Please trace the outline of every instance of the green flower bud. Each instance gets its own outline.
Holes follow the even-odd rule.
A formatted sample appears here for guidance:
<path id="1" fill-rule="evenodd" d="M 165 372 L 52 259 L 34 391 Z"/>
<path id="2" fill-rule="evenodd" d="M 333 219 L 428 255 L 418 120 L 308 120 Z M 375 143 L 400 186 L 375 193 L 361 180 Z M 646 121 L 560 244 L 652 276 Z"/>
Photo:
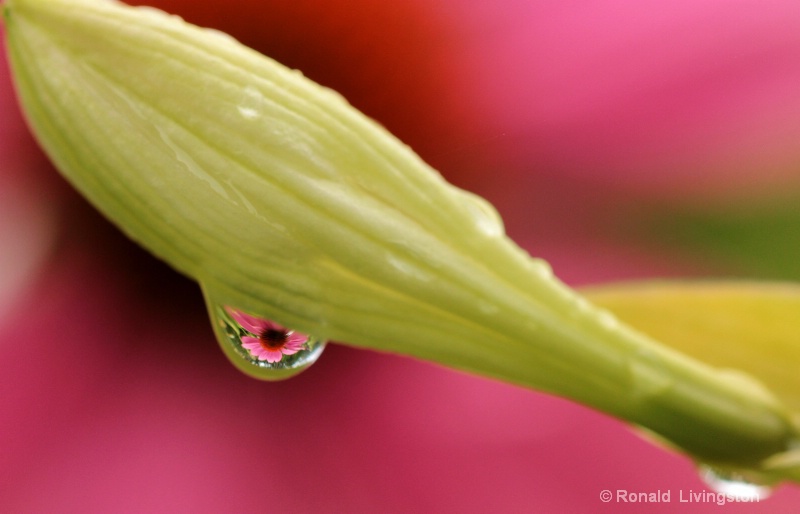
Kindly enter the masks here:
<path id="1" fill-rule="evenodd" d="M 201 29 L 152 9 L 128 7 L 108 0 L 6 0 L 4 13 L 14 75 L 24 109 L 36 136 L 59 170 L 95 205 L 133 239 L 201 284 L 210 306 L 228 306 L 255 329 L 266 326 L 250 315 L 263 316 L 319 340 L 333 339 L 357 346 L 409 355 L 568 397 L 655 431 L 681 449 L 707 461 L 748 467 L 789 448 L 796 430 L 784 406 L 753 380 L 731 380 L 726 373 L 662 346 L 619 323 L 610 313 L 597 309 L 553 277 L 544 261 L 532 259 L 505 236 L 498 214 L 483 200 L 448 184 L 407 147 L 347 104 L 339 95 L 216 32 Z M 296 350 L 294 346 L 268 352 L 275 360 Z M 259 334 L 250 333 L 247 344 L 256 346 Z"/>
<path id="2" fill-rule="evenodd" d="M 652 282 L 591 287 L 582 291 L 595 303 L 607 308 L 627 323 L 688 356 L 725 371 L 731 381 L 749 382 L 756 378 L 788 410 L 795 426 L 800 426 L 800 344 L 797 337 L 800 306 L 800 286 L 793 284 L 746 282 Z M 772 482 L 789 479 L 800 482 L 800 447 L 794 444 L 789 451 L 772 457 L 751 470 L 735 470 L 757 482 Z M 755 390 L 762 386 L 754 384 L 749 387 Z"/>

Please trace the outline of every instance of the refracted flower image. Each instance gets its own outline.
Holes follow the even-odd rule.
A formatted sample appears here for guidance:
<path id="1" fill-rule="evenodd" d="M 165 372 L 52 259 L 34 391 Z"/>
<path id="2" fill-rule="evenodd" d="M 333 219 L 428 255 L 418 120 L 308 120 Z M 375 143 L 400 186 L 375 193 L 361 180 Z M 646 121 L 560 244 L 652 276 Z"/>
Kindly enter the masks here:
<path id="1" fill-rule="evenodd" d="M 241 371 L 253 377 L 268 381 L 279 381 L 301 373 L 315 363 L 326 347 L 327 341 L 312 334 L 305 333 L 289 328 L 263 316 L 259 316 L 230 306 L 228 302 L 218 301 L 206 290 L 206 299 L 214 330 L 221 348 L 232 364 Z"/>
<path id="2" fill-rule="evenodd" d="M 241 327 L 253 335 L 249 336 L 245 335 L 241 337 L 241 344 L 253 358 L 270 363 L 280 362 L 284 356 L 292 355 L 306 348 L 309 336 L 286 328 L 271 321 L 253 316 L 243 312 L 227 307 L 226 310 Z"/>

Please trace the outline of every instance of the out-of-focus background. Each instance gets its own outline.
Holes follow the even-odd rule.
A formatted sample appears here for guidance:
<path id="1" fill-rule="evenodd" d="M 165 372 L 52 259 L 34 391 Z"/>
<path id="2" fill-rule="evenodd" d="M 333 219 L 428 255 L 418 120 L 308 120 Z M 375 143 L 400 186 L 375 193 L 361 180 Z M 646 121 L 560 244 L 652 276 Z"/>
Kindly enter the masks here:
<path id="1" fill-rule="evenodd" d="M 800 489 L 788 485 L 760 504 L 678 503 L 678 496 L 705 490 L 690 461 L 648 445 L 619 422 L 563 400 L 404 358 L 331 345 L 313 368 L 286 383 L 261 383 L 236 372 L 216 346 L 197 287 L 131 244 L 78 197 L 46 161 L 23 124 L 4 61 L 0 75 L 0 512 L 675 512 L 797 512 Z M 573 286 L 641 278 L 728 277 L 798 280 L 800 270 L 800 4 L 794 0 L 624 0 L 548 2 L 541 0 L 268 0 L 154 0 L 150 3 L 202 26 L 217 28 L 346 96 L 355 105 L 407 142 L 453 183 L 487 197 L 503 215 L 509 235 L 532 254 L 550 260 L 557 275 Z M 601 503 L 603 489 L 639 492 L 671 491 L 671 504 Z"/>

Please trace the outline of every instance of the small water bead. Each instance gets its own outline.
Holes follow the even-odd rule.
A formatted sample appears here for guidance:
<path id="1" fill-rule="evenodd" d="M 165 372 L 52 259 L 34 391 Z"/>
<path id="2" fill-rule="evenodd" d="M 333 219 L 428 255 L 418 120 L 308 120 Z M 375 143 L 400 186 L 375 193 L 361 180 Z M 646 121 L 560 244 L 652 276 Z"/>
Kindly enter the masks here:
<path id="1" fill-rule="evenodd" d="M 165 16 L 175 20 L 183 22 L 184 20 L 180 15 L 174 14 L 169 13 L 161 9 L 149 6 L 138 6 L 137 8 L 140 14 L 150 17 L 154 19 L 158 22 L 162 22 Z"/>
<path id="2" fill-rule="evenodd" d="M 553 280 L 553 271 L 551 265 L 546 261 L 542 259 L 530 259 L 525 263 L 528 270 L 538 278 L 544 280 Z"/>
<path id="3" fill-rule="evenodd" d="M 569 316 L 574 319 L 580 319 L 589 316 L 592 312 L 592 306 L 584 297 L 570 294 L 566 298 L 570 305 Z"/>
<path id="4" fill-rule="evenodd" d="M 760 501 L 769 497 L 772 492 L 772 487 L 759 482 L 758 477 L 753 473 L 734 471 L 736 470 L 724 470 L 705 465 L 700 465 L 698 469 L 701 480 L 711 489 L 715 492 L 721 494 L 743 501 Z"/>
<path id="5" fill-rule="evenodd" d="M 324 349 L 326 341 L 286 328 L 266 319 L 225 306 L 216 305 L 210 308 L 212 315 L 212 324 L 219 343 L 227 357 L 240 369 L 250 375 L 263 380 L 281 380 L 295 375 L 306 369 L 316 361 Z"/>
<path id="6" fill-rule="evenodd" d="M 203 28 L 205 33 L 218 39 L 219 41 L 227 43 L 236 43 L 238 42 L 235 38 L 228 34 L 219 30 L 211 28 Z"/>
<path id="7" fill-rule="evenodd" d="M 387 253 L 387 262 L 394 268 L 403 274 L 411 278 L 425 282 L 429 282 L 434 278 L 431 274 L 410 261 L 391 253 Z"/>
<path id="8" fill-rule="evenodd" d="M 476 226 L 480 232 L 489 237 L 498 237 L 506 233 L 502 219 L 493 206 L 483 198 L 468 192 L 463 192 L 466 203 L 466 207 Z"/>
<path id="9" fill-rule="evenodd" d="M 246 86 L 243 91 L 243 97 L 241 102 L 237 107 L 238 110 L 241 116 L 247 119 L 252 120 L 260 117 L 262 108 L 263 108 L 264 98 L 261 92 L 256 88 L 252 86 Z"/>
<path id="10" fill-rule="evenodd" d="M 600 324 L 605 330 L 609 331 L 613 331 L 619 328 L 620 325 L 618 319 L 610 312 L 601 308 L 597 313 L 597 319 Z"/>

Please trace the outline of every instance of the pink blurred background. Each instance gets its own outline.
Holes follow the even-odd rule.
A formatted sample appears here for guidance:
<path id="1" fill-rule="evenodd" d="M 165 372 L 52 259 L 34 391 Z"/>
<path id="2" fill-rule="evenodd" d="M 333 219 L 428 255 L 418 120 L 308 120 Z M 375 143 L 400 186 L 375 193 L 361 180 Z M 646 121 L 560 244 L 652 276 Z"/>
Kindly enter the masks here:
<path id="1" fill-rule="evenodd" d="M 0 70 L 0 491 L 0 512 L 675 512 L 719 512 L 716 504 L 677 503 L 678 493 L 705 490 L 689 460 L 646 444 L 619 422 L 563 400 L 404 358 L 330 346 L 315 367 L 288 382 L 269 384 L 246 378 L 229 365 L 215 344 L 197 287 L 128 242 L 66 186 L 39 151 L 23 124 L 4 62 Z M 623 220 L 652 205 L 732 205 L 784 201 L 800 193 L 800 9 L 797 1 L 613 1 L 342 0 L 208 1 L 163 0 L 150 3 L 200 25 L 218 28 L 341 93 L 413 147 L 452 182 L 489 198 L 504 216 L 509 234 L 532 254 L 549 259 L 557 275 L 573 286 L 639 278 L 731 275 L 725 264 L 625 234 Z M 797 512 L 800 489 L 786 485 L 766 503 L 724 506 L 726 512 Z M 603 489 L 648 492 L 671 490 L 672 504 L 601 503 Z"/>

